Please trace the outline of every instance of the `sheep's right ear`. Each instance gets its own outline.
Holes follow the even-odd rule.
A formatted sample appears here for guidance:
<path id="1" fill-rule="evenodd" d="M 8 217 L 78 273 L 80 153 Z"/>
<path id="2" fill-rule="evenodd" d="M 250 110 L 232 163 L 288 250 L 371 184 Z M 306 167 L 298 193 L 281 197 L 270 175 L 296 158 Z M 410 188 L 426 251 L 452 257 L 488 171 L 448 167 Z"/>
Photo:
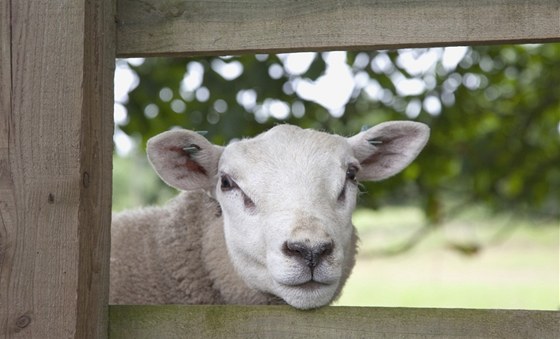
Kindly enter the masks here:
<path id="1" fill-rule="evenodd" d="M 172 130 L 160 134 L 148 140 L 147 147 L 147 152 L 148 158 L 154 169 L 164 182 L 173 187 L 182 190 L 192 190 L 201 189 L 210 190 L 216 183 L 218 163 L 224 147 L 217 146 L 212 144 L 205 138 L 196 132 L 187 130 Z"/>

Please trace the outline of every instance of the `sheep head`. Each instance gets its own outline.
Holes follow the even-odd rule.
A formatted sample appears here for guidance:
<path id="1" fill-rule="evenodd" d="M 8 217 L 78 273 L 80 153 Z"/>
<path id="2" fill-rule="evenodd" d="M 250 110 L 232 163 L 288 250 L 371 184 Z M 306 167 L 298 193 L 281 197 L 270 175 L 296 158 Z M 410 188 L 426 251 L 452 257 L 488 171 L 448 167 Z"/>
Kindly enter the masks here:
<path id="1" fill-rule="evenodd" d="M 337 297 L 354 264 L 357 237 L 350 217 L 355 207 L 359 180 L 377 181 L 392 176 L 406 167 L 417 156 L 428 140 L 429 130 L 426 125 L 413 122 L 385 122 L 349 138 L 287 125 L 279 125 L 256 137 L 235 142 L 225 147 L 213 145 L 194 131 L 174 130 L 160 134 L 148 141 L 148 156 L 155 170 L 166 183 L 180 190 L 204 189 L 214 196 L 222 208 L 226 244 L 231 261 L 239 275 L 249 287 L 277 296 L 296 308 L 307 309 L 327 305 Z"/>

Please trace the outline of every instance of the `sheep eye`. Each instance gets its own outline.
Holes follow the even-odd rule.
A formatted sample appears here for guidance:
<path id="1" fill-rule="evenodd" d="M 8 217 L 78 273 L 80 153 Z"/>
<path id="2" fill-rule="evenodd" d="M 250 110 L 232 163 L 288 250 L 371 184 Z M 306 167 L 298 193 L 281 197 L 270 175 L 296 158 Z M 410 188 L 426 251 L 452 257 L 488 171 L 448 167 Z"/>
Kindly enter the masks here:
<path id="1" fill-rule="evenodd" d="M 350 182 L 354 184 L 358 183 L 357 182 L 357 178 L 356 178 L 358 170 L 358 167 L 354 165 L 350 165 L 347 170 L 346 173 L 346 179 L 347 181 L 343 187 L 338 197 L 338 201 L 342 202 L 345 201 L 346 195 L 347 183 Z"/>
<path id="2" fill-rule="evenodd" d="M 227 175 L 222 175 L 221 178 L 221 189 L 223 192 L 232 190 L 238 188 L 237 184 Z"/>
<path id="3" fill-rule="evenodd" d="M 340 202 L 344 202 L 346 197 L 346 185 L 345 185 L 342 190 L 338 197 L 338 201 Z"/>
<path id="4" fill-rule="evenodd" d="M 358 170 L 359 169 L 355 166 L 351 165 L 352 166 L 349 166 L 346 172 L 346 179 L 352 182 L 356 182 L 357 181 L 356 177 Z"/>
<path id="5" fill-rule="evenodd" d="M 221 191 L 224 192 L 231 191 L 237 189 L 241 192 L 242 195 L 245 208 L 252 210 L 256 207 L 253 201 L 244 193 L 230 176 L 226 174 L 222 174 L 220 179 L 221 187 Z"/>

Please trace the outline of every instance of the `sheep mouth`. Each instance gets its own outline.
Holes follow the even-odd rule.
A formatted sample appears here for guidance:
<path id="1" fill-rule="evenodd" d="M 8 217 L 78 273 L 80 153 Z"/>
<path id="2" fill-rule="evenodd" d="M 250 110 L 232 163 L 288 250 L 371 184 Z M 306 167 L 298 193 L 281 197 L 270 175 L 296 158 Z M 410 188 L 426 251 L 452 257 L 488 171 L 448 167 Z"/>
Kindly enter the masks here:
<path id="1" fill-rule="evenodd" d="M 336 283 L 329 283 L 318 281 L 314 279 L 311 279 L 303 283 L 285 284 L 277 285 L 276 294 L 287 303 L 292 306 L 299 309 L 310 309 L 324 306 L 330 303 L 336 295 L 338 284 Z"/>
<path id="2" fill-rule="evenodd" d="M 310 280 L 304 283 L 292 285 L 287 285 L 288 287 L 300 289 L 305 290 L 315 290 L 323 288 L 329 286 L 330 284 L 319 282 L 314 280 Z"/>

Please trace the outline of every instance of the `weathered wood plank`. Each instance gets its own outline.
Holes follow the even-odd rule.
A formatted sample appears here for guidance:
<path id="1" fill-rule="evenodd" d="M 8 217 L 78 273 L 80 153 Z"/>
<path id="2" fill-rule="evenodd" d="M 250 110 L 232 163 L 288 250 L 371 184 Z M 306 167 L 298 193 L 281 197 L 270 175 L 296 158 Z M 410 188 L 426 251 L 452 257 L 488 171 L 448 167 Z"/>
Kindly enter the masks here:
<path id="1" fill-rule="evenodd" d="M 4 333 L 3 329 L 7 327 L 7 317 L 4 316 L 4 302 L 8 297 L 8 279 L 6 267 L 6 263 L 11 261 L 11 257 L 12 251 L 8 251 L 7 241 L 9 232 L 11 236 L 14 214 L 13 198 L 7 199 L 6 197 L 13 192 L 11 176 L 9 169 L 9 143 L 8 126 L 10 125 L 11 107 L 11 49 L 10 38 L 11 34 L 10 25 L 10 18 L 11 6 L 10 1 L 0 0 L 0 336 Z"/>
<path id="2" fill-rule="evenodd" d="M 102 338 L 107 336 L 107 316 L 110 228 L 113 85 L 115 46 L 115 30 L 114 15 L 116 8 L 114 0 L 38 1 L 0 0 L 0 42 L 1 46 L 0 75 L 2 83 L 0 95 L 0 336 L 30 338 Z"/>
<path id="3" fill-rule="evenodd" d="M 450 337 L 477 338 L 560 338 L 560 312 L 547 311 L 441 309 L 329 307 L 311 311 L 299 311 L 287 306 L 168 306 L 110 306 L 109 338 L 287 338 L 409 338 Z"/>
<path id="4" fill-rule="evenodd" d="M 225 0 L 209 1 L 187 0 L 118 0 L 118 38 L 117 55 L 122 56 L 149 56 L 169 54 L 192 55 L 227 54 L 316 50 L 346 50 L 437 46 L 556 41 L 560 41 L 560 0 L 412 0 L 350 0 L 346 1 L 328 0 L 301 1 L 295 0 Z"/>

